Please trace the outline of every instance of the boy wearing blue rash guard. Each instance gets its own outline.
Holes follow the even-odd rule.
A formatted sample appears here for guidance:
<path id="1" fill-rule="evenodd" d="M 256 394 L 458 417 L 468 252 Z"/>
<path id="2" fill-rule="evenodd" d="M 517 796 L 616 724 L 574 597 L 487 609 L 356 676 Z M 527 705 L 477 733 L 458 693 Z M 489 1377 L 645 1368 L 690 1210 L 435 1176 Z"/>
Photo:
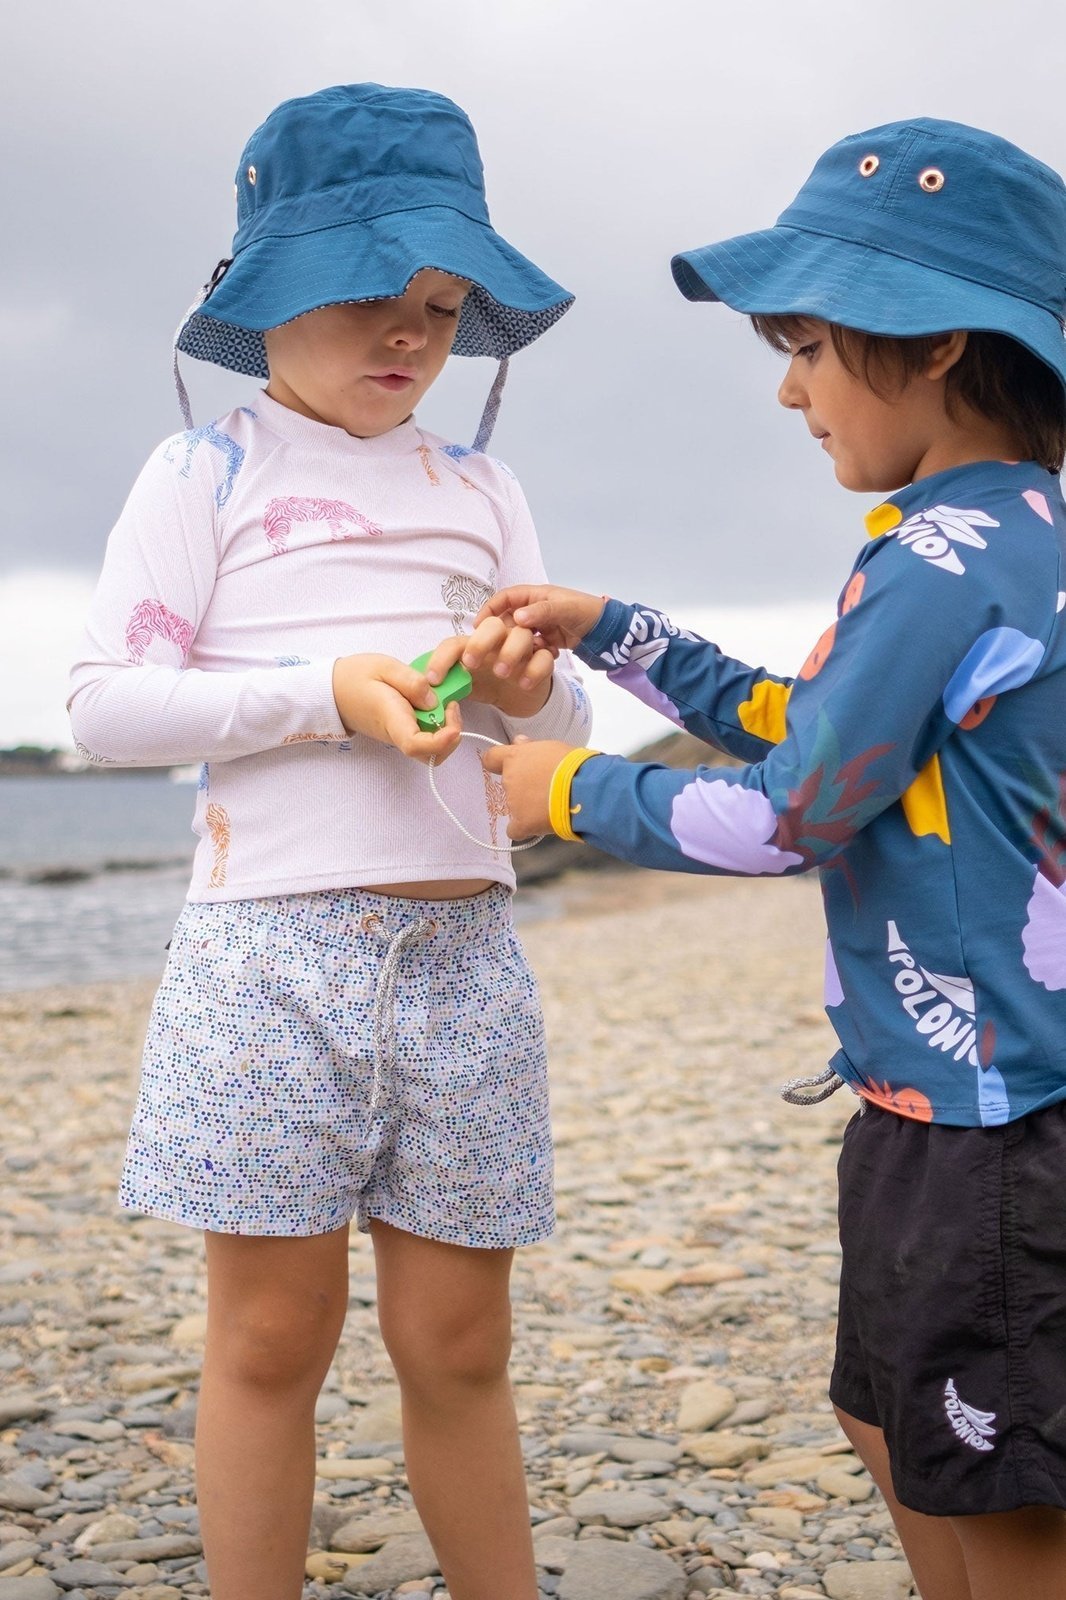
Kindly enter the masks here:
<path id="1" fill-rule="evenodd" d="M 543 741 L 490 752 L 484 764 L 504 777 L 515 836 L 551 828 L 639 864 L 682 871 L 773 877 L 820 869 L 828 922 L 826 1006 L 841 1043 L 825 1083 L 845 1080 L 864 1102 L 846 1133 L 840 1168 L 843 1265 L 838 1346 L 831 1391 L 840 1421 L 888 1499 L 924 1600 L 1064 1600 L 1066 1590 L 1066 780 L 1066 513 L 1058 481 L 1066 440 L 1066 189 L 1055 173 L 1005 141 L 962 125 L 921 119 L 874 129 L 832 147 L 774 228 L 676 257 L 674 276 L 689 299 L 720 300 L 752 316 L 761 335 L 790 358 L 778 398 L 801 414 L 846 488 L 881 496 L 830 625 L 793 681 L 736 662 L 651 608 L 545 586 L 512 587 L 490 602 L 463 659 L 471 666 L 513 621 L 553 648 L 569 647 L 696 736 L 749 764 L 681 772 Z"/>

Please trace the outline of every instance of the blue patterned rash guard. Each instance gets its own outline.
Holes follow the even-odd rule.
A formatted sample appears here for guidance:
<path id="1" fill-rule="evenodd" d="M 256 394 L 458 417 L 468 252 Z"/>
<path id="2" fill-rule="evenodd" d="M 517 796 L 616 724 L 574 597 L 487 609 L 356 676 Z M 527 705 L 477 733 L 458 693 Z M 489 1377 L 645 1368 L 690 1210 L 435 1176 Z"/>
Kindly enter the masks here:
<path id="1" fill-rule="evenodd" d="M 577 653 L 682 728 L 748 764 L 681 771 L 599 755 L 578 768 L 571 793 L 574 832 L 616 857 L 660 869 L 753 877 L 820 871 L 828 925 L 825 1002 L 841 1046 L 831 1064 L 861 1095 L 905 1116 L 963 1126 L 999 1125 L 1066 1098 L 1066 513 L 1058 480 L 1035 463 L 980 462 L 921 479 L 867 515 L 869 535 L 839 600 L 838 613 L 793 681 L 743 665 L 652 609 L 611 600 Z"/>

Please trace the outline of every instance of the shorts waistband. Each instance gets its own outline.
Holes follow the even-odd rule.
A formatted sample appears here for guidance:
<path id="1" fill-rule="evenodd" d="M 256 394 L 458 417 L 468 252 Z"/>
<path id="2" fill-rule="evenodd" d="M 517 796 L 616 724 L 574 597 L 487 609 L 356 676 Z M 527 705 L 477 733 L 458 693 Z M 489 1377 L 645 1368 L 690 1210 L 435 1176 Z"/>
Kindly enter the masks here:
<path id="1" fill-rule="evenodd" d="M 293 927 L 325 947 L 351 947 L 353 942 L 368 940 L 380 948 L 382 932 L 392 937 L 403 928 L 423 922 L 432 923 L 436 937 L 429 944 L 453 951 L 458 945 L 484 944 L 495 936 L 509 935 L 512 927 L 511 890 L 498 883 L 477 894 L 449 900 L 430 900 L 383 894 L 363 889 L 344 889 L 225 902 L 190 902 L 185 909 L 186 915 L 206 914 L 214 924 L 229 919 Z"/>

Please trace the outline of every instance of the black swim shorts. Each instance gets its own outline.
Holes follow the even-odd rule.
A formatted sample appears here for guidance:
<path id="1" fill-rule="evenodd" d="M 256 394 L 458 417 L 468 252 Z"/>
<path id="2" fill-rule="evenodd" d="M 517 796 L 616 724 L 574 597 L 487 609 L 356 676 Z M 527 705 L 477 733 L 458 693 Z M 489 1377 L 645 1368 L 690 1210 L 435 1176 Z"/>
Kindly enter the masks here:
<path id="1" fill-rule="evenodd" d="M 839 1216 L 843 1258 L 837 1350 L 830 1393 L 838 1408 L 885 1431 L 896 1495 L 904 1506 L 932 1515 L 975 1515 L 1043 1504 L 1066 1508 L 1066 1105 L 1059 1104 L 997 1128 L 964 1128 L 917 1122 L 870 1105 L 847 1126 L 839 1163 Z"/>

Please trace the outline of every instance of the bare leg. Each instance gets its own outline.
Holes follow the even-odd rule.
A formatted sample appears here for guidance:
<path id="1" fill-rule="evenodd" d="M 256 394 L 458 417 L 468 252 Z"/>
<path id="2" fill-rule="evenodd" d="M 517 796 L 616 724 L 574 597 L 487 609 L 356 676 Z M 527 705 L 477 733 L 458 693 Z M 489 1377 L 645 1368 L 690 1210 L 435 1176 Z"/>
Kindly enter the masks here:
<path id="1" fill-rule="evenodd" d="M 977 1592 L 972 1590 L 962 1549 L 951 1519 L 925 1515 L 901 1506 L 893 1491 L 887 1447 L 882 1429 L 858 1420 L 834 1406 L 840 1425 L 874 1480 L 890 1511 L 922 1600 L 978 1600 Z M 1007 1600 L 1006 1591 L 1001 1591 L 994 1600 Z"/>
<path id="2" fill-rule="evenodd" d="M 198 1503 L 213 1600 L 298 1600 L 302 1593 L 314 1484 L 314 1406 L 339 1338 L 347 1304 L 348 1226 L 326 1235 L 303 1238 L 268 1238 L 207 1234 L 208 1326 L 196 1437 Z"/>
<path id="3" fill-rule="evenodd" d="M 972 1600 L 1066 1600 L 1066 1511 L 1049 1507 L 1031 1507 L 1011 1512 L 950 1519 L 962 1548 L 970 1578 Z"/>
<path id="4" fill-rule="evenodd" d="M 443 1570 L 452 1600 L 538 1600 L 527 1493 L 516 1419 L 507 1370 L 511 1342 L 509 1288 L 512 1251 L 463 1248 L 423 1239 L 375 1221 L 370 1225 L 376 1254 L 381 1330 L 401 1384 L 408 1483 Z"/>

